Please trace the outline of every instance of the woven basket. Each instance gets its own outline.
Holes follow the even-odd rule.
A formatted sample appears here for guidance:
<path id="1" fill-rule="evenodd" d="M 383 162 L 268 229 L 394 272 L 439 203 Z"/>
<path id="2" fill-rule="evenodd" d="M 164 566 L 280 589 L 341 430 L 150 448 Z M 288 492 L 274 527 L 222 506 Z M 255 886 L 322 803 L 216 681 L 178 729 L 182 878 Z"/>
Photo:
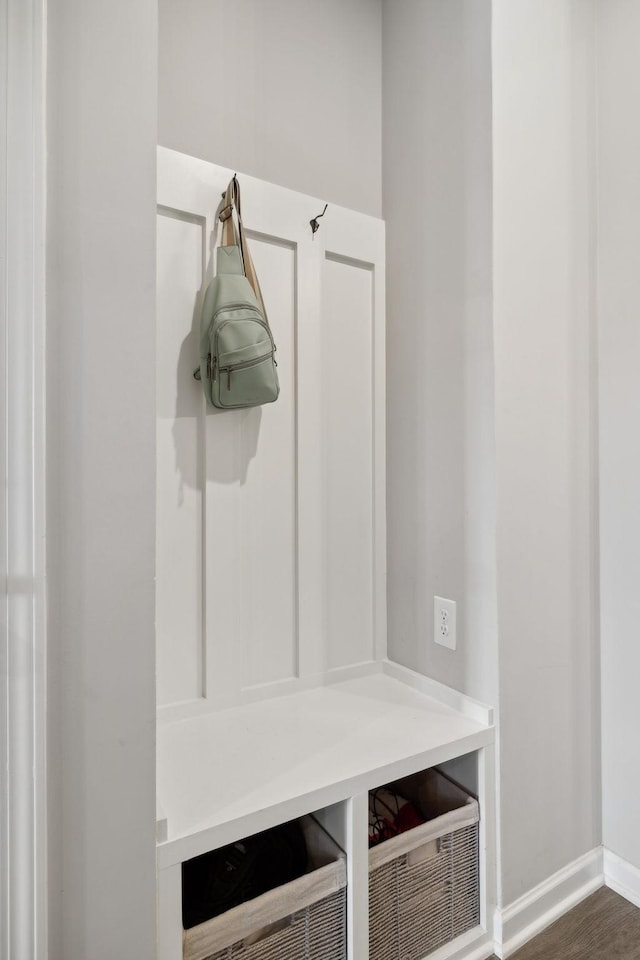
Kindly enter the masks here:
<path id="1" fill-rule="evenodd" d="M 313 817 L 304 817 L 301 823 L 305 835 L 311 870 L 303 876 L 256 898 L 204 923 L 183 931 L 183 960 L 346 960 L 346 871 L 344 854 Z"/>
<path id="2" fill-rule="evenodd" d="M 369 854 L 369 890 L 370 960 L 422 960 L 428 954 L 479 923 L 478 803 L 435 769 L 395 783 L 390 788 L 413 802 L 424 816 L 433 818 L 422 825 L 372 848 Z"/>

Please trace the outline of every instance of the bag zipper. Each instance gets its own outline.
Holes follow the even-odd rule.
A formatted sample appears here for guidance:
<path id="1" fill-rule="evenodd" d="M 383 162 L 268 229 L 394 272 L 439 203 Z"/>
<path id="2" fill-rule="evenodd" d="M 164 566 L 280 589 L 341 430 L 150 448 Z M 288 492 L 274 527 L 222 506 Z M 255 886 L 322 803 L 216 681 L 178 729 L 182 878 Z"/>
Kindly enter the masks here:
<path id="1" fill-rule="evenodd" d="M 211 322 L 213 323 L 218 315 L 224 312 L 228 312 L 240 310 L 251 310 L 258 314 L 260 319 L 259 322 L 265 323 L 262 312 L 257 305 L 246 302 L 237 302 L 232 305 L 219 307 L 218 308 L 213 315 Z"/>
<path id="2" fill-rule="evenodd" d="M 251 322 L 259 324 L 266 332 L 272 344 L 273 349 L 276 349 L 272 332 L 268 323 L 260 316 L 259 317 L 245 318 Z M 220 333 L 220 332 L 227 324 L 240 322 L 232 319 L 228 319 L 220 323 L 215 332 L 215 337 L 216 343 Z"/>
<path id="3" fill-rule="evenodd" d="M 218 327 L 213 338 L 210 338 L 210 345 L 212 349 L 211 355 L 215 366 L 218 354 L 217 349 L 221 330 L 228 324 L 238 322 L 231 319 L 222 322 Z M 277 349 L 270 326 L 265 320 L 260 317 L 256 317 L 251 321 L 259 324 L 265 331 L 270 342 L 272 351 L 275 355 Z"/>
<path id="4" fill-rule="evenodd" d="M 207 356 L 207 377 L 210 381 L 215 382 L 217 378 L 217 357 L 209 353 Z"/>
<path id="5" fill-rule="evenodd" d="M 271 357 L 272 357 L 274 364 L 278 366 L 272 351 L 262 356 L 251 360 L 219 368 L 221 372 L 227 373 L 227 390 L 231 390 L 231 375 L 233 371 L 244 369 L 255 365 Z M 214 358 L 214 363 L 215 365 L 216 358 Z"/>

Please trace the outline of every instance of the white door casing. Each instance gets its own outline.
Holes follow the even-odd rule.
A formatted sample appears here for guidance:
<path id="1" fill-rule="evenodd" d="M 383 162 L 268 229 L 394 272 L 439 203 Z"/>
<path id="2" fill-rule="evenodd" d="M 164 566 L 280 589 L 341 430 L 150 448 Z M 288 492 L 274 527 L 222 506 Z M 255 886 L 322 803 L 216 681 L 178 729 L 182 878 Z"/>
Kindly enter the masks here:
<path id="1" fill-rule="evenodd" d="M 380 660 L 386 653 L 384 478 L 384 227 L 380 220 L 330 205 L 314 238 L 309 222 L 324 206 L 318 200 L 240 174 L 244 216 L 276 343 L 281 392 L 276 404 L 240 411 L 207 411 L 200 386 L 191 375 L 197 363 L 201 297 L 213 271 L 214 217 L 220 194 L 234 172 L 160 147 L 158 152 L 157 523 L 157 596 L 158 704 L 167 719 L 283 693 L 317 682 L 328 673 Z"/>
<path id="2" fill-rule="evenodd" d="M 0 224 L 0 353 L 4 386 L 4 408 L 0 423 L 0 457 L 3 482 L 0 530 L 2 561 L 0 672 L 3 681 L 0 699 L 0 955 L 3 960 L 45 960 L 47 953 L 46 850 L 45 573 L 45 322 L 44 299 L 45 234 L 45 104 L 46 3 L 42 0 L 0 0 Z"/>

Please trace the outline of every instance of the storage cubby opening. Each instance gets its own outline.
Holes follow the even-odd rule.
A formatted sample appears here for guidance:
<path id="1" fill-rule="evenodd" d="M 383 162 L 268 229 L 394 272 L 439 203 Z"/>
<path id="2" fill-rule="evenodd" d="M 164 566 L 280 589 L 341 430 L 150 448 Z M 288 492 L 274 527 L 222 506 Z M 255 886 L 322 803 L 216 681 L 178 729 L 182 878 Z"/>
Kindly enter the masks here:
<path id="1" fill-rule="evenodd" d="M 390 956 L 401 956 L 406 960 L 421 960 L 429 953 L 478 925 L 480 920 L 479 876 L 479 809 L 477 799 L 438 769 L 432 768 L 369 791 L 369 960 L 386 960 Z"/>
<path id="2" fill-rule="evenodd" d="M 437 769 L 473 797 L 478 799 L 479 788 L 478 754 L 476 750 L 471 752 L 457 757 L 438 765 Z"/>
<path id="3" fill-rule="evenodd" d="M 307 957 L 319 960 L 343 960 L 346 956 L 346 870 L 344 853 L 314 817 L 310 815 L 275 827 L 187 861 L 182 866 L 183 960 L 226 960 L 230 957 L 246 960 L 296 960 Z"/>
<path id="4" fill-rule="evenodd" d="M 369 791 L 369 844 L 371 848 L 452 812 L 472 807 L 477 812 L 477 798 L 439 768 L 433 768 L 397 780 Z"/>

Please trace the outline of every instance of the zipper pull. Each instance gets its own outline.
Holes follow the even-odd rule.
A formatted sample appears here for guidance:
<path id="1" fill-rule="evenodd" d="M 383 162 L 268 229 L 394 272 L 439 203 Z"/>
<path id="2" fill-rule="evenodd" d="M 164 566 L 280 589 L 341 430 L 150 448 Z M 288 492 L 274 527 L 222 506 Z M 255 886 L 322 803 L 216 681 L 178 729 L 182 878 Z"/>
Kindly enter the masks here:
<path id="1" fill-rule="evenodd" d="M 211 380 L 212 379 L 211 374 L 211 355 L 210 352 L 207 356 L 206 369 L 206 373 L 207 379 Z"/>
<path id="2" fill-rule="evenodd" d="M 215 382 L 217 378 L 217 357 L 215 356 L 214 355 L 213 359 L 211 375 L 211 379 L 214 383 Z"/>
<path id="3" fill-rule="evenodd" d="M 231 386 L 231 367 L 227 367 L 227 388 L 230 392 Z"/>

